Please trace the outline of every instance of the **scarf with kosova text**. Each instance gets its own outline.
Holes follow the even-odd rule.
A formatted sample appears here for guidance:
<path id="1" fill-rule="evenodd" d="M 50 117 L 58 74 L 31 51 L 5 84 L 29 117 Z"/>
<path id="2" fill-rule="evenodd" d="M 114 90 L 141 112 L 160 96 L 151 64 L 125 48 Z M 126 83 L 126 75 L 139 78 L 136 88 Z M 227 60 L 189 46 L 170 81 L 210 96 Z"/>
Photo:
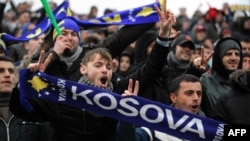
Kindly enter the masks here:
<path id="1" fill-rule="evenodd" d="M 124 97 L 118 94 L 102 89 L 82 84 L 75 82 L 54 77 L 41 72 L 31 73 L 29 69 L 23 69 L 19 72 L 20 82 L 20 99 L 23 107 L 28 111 L 33 111 L 33 106 L 29 103 L 29 99 L 39 99 L 67 105 L 81 109 L 85 109 L 91 112 L 112 118 L 138 125 L 147 127 L 151 129 L 161 131 L 174 136 L 183 138 L 187 140 L 198 141 L 210 141 L 215 140 L 219 141 L 223 140 L 224 124 L 218 121 L 189 113 L 154 101 L 137 96 L 130 96 Z"/>

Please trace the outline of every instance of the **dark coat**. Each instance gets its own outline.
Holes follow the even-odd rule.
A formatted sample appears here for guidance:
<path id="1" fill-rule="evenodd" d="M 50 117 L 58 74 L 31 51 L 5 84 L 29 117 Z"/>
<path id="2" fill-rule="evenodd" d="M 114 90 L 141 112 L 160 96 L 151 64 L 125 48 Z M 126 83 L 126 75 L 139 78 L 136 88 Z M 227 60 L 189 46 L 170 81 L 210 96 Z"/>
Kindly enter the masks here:
<path id="1" fill-rule="evenodd" d="M 49 123 L 37 122 L 28 122 L 22 119 L 16 117 L 12 115 L 8 123 L 6 123 L 1 117 L 0 120 L 0 141 L 52 141 L 53 136 L 53 131 L 50 126 Z"/>
<path id="2" fill-rule="evenodd" d="M 128 71 L 127 74 L 128 75 L 136 71 L 142 65 L 146 62 L 148 58 L 147 49 L 149 45 L 150 44 L 155 41 L 157 36 L 157 32 L 153 30 L 147 32 L 136 41 L 135 48 L 135 63 L 131 65 L 131 66 Z M 159 77 L 155 77 L 155 79 L 150 82 L 150 85 L 144 89 L 139 89 L 138 95 L 143 95 L 143 97 L 166 104 L 168 104 L 169 103 L 168 92 L 166 85 L 162 78 L 163 74 L 161 71 L 161 75 Z M 166 60 L 167 59 L 162 60 L 165 62 Z M 165 68 L 161 69 L 164 70 L 165 70 Z"/>
<path id="3" fill-rule="evenodd" d="M 233 88 L 229 91 L 220 96 L 216 104 L 216 108 L 214 110 L 214 114 L 212 117 L 217 120 L 219 120 L 228 124 L 249 125 L 250 125 L 250 76 L 250 72 L 243 71 L 239 73 L 238 72 L 233 74 L 234 75 L 230 80 L 230 84 Z"/>

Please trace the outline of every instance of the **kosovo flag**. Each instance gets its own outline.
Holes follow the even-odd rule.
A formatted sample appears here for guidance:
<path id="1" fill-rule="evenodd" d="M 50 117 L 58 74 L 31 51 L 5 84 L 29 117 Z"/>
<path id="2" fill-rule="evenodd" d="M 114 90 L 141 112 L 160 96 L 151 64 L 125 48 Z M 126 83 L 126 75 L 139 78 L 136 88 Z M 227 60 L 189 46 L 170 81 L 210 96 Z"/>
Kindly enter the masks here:
<path id="1" fill-rule="evenodd" d="M 20 37 L 17 38 L 9 34 L 3 33 L 0 34 L 0 38 L 6 42 L 11 41 L 17 42 L 31 40 L 29 39 L 35 38 L 42 34 L 43 33 L 45 33 L 51 28 L 52 24 L 49 18 L 50 17 L 47 17 L 39 23 L 36 27 L 29 32 L 25 34 Z M 57 21 L 61 20 L 68 16 L 71 16 L 71 14 L 68 7 L 68 3 L 67 1 L 63 1 L 53 12 Z"/>
<path id="2" fill-rule="evenodd" d="M 155 9 L 154 10 L 154 5 L 160 5 L 160 3 L 158 2 L 126 10 L 118 12 L 111 13 L 97 18 L 85 20 L 81 20 L 76 18 L 72 16 L 70 11 L 69 9 L 69 5 L 67 1 L 63 1 L 53 12 L 54 18 L 55 16 L 56 21 L 59 21 L 67 17 L 72 19 L 79 25 L 81 29 L 88 29 L 94 27 L 102 27 L 112 25 L 134 25 L 139 24 L 154 23 L 158 21 L 159 21 L 158 15 Z M 15 42 L 26 41 L 37 37 L 43 33 L 45 33 L 49 31 L 53 25 L 49 17 L 47 17 L 39 23 L 36 27 L 29 32 L 17 38 L 11 35 L 5 33 L 1 33 L 0 35 L 0 39 L 4 40 L 6 42 L 12 41 Z"/>

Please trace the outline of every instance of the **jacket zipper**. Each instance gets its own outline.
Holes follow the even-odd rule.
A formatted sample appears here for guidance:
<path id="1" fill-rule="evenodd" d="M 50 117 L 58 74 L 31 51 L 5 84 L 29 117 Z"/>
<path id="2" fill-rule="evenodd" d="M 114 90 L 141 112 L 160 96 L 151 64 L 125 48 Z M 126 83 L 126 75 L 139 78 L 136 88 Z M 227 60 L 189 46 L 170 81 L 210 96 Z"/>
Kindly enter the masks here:
<path id="1" fill-rule="evenodd" d="M 12 115 L 9 120 L 8 123 L 4 122 L 6 121 L 1 118 L 0 119 L 1 120 L 2 120 L 6 127 L 7 137 L 7 141 L 10 141 L 9 128 L 10 123 L 13 117 L 13 115 Z"/>

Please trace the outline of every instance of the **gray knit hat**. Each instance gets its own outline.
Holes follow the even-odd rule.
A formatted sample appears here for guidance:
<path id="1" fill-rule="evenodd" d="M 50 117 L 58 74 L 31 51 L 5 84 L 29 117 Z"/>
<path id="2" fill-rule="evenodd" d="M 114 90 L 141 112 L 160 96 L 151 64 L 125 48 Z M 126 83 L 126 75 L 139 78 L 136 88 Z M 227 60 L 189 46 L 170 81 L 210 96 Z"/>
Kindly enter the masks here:
<path id="1" fill-rule="evenodd" d="M 225 55 L 227 51 L 232 49 L 236 49 L 240 51 L 241 51 L 239 44 L 235 41 L 233 40 L 224 40 L 226 41 L 222 42 L 220 46 L 221 46 L 221 50 L 220 55 L 221 58 Z"/>

